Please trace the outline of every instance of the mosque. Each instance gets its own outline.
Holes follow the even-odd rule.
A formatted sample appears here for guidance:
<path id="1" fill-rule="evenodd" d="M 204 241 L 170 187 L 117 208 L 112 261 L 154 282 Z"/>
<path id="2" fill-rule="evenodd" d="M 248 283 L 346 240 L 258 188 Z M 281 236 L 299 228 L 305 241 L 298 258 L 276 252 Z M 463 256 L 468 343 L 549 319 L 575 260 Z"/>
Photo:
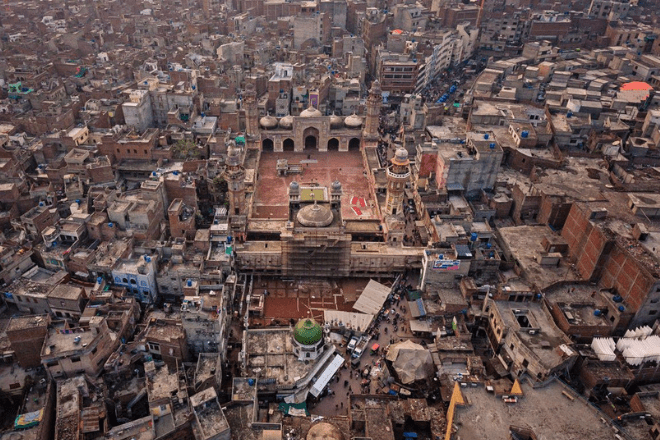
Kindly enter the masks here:
<path id="1" fill-rule="evenodd" d="M 259 118 L 256 100 L 256 93 L 253 85 L 248 85 L 244 94 L 244 104 L 246 116 L 246 130 L 248 138 L 248 148 L 259 148 L 263 151 L 283 152 L 324 151 L 358 151 L 365 141 L 371 144 L 378 139 L 378 131 L 382 94 L 379 82 L 375 81 L 371 88 L 367 102 L 367 111 L 365 120 L 361 117 L 355 114 L 345 117 L 335 115 L 325 116 L 317 109 L 311 106 L 303 111 L 297 116 L 288 115 L 279 119 L 273 116 L 267 115 Z"/>
<path id="2" fill-rule="evenodd" d="M 421 249 L 401 247 L 405 231 L 404 204 L 411 175 L 407 150 L 400 148 L 386 169 L 380 164 L 377 153 L 382 95 L 379 83 L 375 80 L 366 99 L 366 114 L 362 117 L 354 114 L 344 118 L 335 115 L 325 116 L 315 108 L 309 107 L 298 116 L 275 117 L 268 115 L 259 118 L 254 88 L 249 86 L 244 93 L 243 102 L 246 118 L 245 147 L 230 147 L 225 175 L 229 187 L 230 223 L 234 236 L 240 237 L 236 250 L 238 263 L 242 270 L 254 270 L 264 274 L 299 277 L 335 277 L 383 275 L 421 267 Z"/>

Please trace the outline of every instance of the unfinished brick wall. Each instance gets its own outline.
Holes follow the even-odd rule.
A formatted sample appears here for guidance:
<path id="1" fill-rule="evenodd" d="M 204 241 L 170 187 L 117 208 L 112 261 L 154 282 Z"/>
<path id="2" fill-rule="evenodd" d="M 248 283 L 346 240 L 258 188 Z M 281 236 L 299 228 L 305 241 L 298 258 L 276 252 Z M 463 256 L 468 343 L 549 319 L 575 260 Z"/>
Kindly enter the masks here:
<path id="1" fill-rule="evenodd" d="M 571 208 L 572 204 L 564 201 L 562 197 L 547 195 L 543 195 L 537 218 L 537 221 L 542 224 L 547 224 L 556 229 L 561 229 L 564 225 Z"/>
<path id="2" fill-rule="evenodd" d="M 603 269 L 600 283 L 603 287 L 616 289 L 616 293 L 623 297 L 629 308 L 636 312 L 643 305 L 650 290 L 654 283 L 654 279 L 632 256 L 618 245 L 614 247 Z"/>
<path id="3" fill-rule="evenodd" d="M 603 265 L 609 253 L 613 247 L 614 243 L 602 230 L 594 225 L 589 219 L 589 212 L 585 209 L 577 205 L 573 205 L 567 218 L 561 233 L 562 237 L 566 240 L 569 246 L 569 254 L 571 258 L 575 263 L 578 271 L 583 279 L 596 279 L 599 275 L 599 270 Z"/>

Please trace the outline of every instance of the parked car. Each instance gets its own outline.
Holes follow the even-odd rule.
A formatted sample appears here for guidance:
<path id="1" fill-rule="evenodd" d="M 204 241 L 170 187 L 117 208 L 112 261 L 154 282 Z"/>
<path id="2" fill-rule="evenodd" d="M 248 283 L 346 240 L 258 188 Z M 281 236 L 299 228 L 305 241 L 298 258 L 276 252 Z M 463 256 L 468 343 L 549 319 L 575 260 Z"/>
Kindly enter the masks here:
<path id="1" fill-rule="evenodd" d="M 347 353 L 352 353 L 352 352 L 355 348 L 358 342 L 358 338 L 355 336 L 353 336 L 350 340 L 347 346 Z"/>

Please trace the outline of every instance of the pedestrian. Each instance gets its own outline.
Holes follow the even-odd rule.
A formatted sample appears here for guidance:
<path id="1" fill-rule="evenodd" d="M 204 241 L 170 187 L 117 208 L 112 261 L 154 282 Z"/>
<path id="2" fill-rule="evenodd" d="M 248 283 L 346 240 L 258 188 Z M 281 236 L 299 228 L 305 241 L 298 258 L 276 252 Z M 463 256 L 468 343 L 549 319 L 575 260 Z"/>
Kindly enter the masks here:
<path id="1" fill-rule="evenodd" d="M 334 405 L 336 406 L 336 409 L 339 409 L 339 404 Z"/>
<path id="2" fill-rule="evenodd" d="M 344 401 L 340 402 L 340 405 L 343 410 L 343 402 Z"/>

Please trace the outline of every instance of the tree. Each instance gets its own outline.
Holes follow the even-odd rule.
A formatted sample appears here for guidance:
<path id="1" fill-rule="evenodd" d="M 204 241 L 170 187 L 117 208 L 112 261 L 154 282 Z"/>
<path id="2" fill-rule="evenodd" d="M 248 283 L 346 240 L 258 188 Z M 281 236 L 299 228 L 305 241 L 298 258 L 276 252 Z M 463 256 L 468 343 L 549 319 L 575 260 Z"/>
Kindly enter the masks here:
<path id="1" fill-rule="evenodd" d="M 174 144 L 171 149 L 172 153 L 172 158 L 176 160 L 191 160 L 198 159 L 201 155 L 201 153 L 194 141 L 186 139 L 181 139 Z"/>

